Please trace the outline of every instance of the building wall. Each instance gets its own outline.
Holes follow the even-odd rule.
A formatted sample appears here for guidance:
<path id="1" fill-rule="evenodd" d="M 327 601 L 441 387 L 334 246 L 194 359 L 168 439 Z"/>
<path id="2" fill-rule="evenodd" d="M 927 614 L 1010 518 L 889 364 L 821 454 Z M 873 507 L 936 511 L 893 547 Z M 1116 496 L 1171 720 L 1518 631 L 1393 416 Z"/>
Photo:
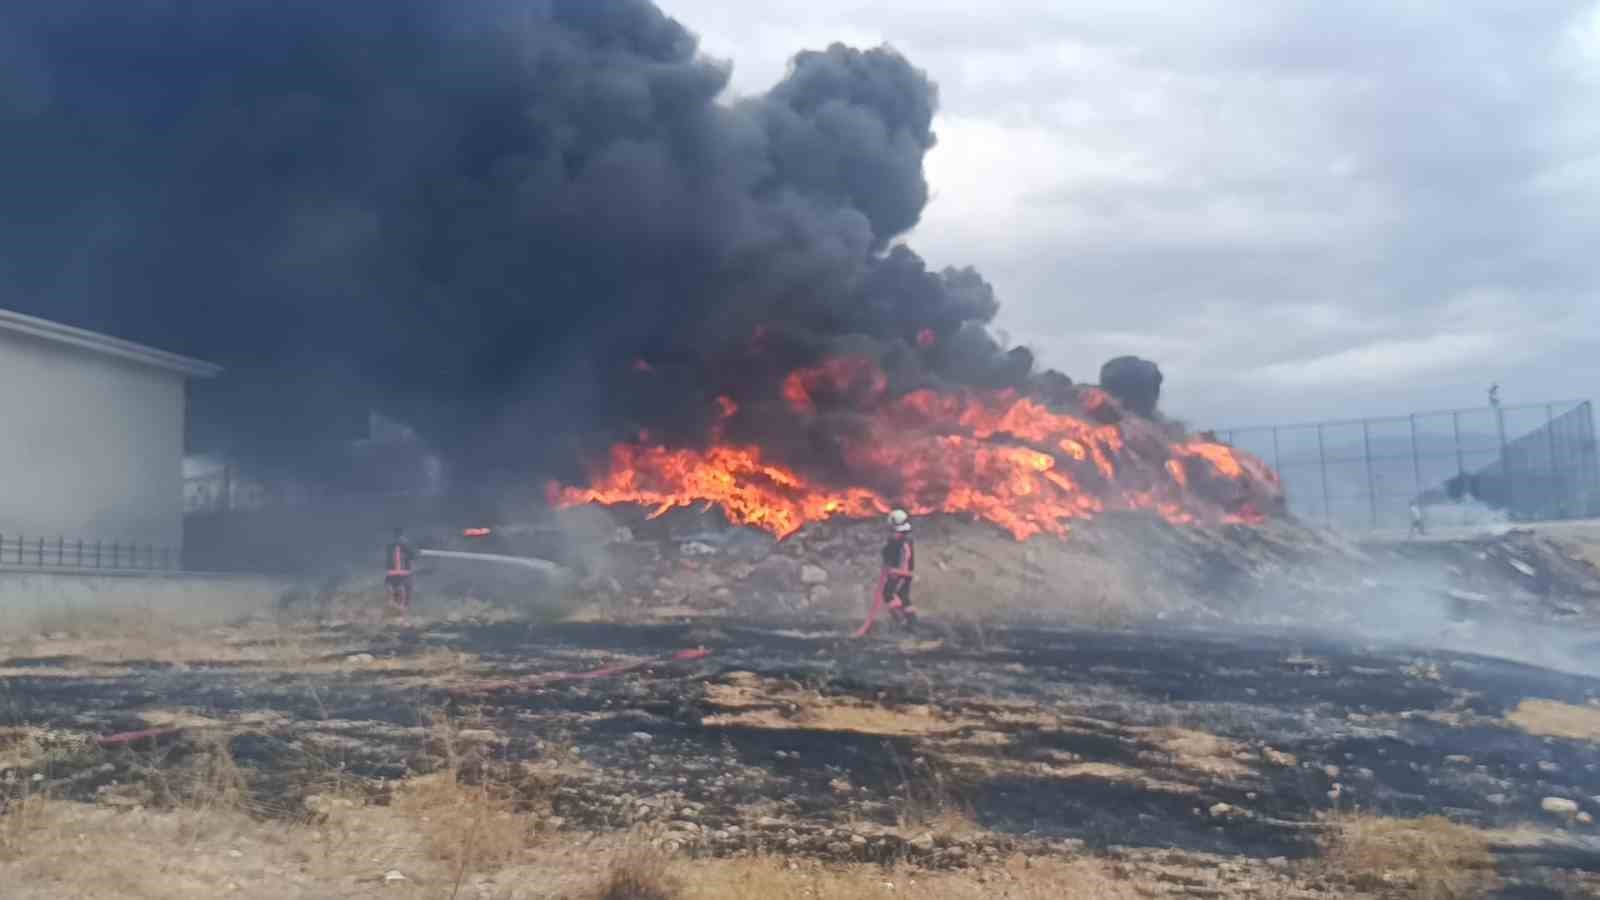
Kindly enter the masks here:
<path id="1" fill-rule="evenodd" d="M 25 335 L 0 331 L 0 534 L 10 541 L 17 536 L 129 542 L 176 549 L 181 548 L 183 487 L 181 471 L 186 397 L 184 378 L 179 373 Z"/>

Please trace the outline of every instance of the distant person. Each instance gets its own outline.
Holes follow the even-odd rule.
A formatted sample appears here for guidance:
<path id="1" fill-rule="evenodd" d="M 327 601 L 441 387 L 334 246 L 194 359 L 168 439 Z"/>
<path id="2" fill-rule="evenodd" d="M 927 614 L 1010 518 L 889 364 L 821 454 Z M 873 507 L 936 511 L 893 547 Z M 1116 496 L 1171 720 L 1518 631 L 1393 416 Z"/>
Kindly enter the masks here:
<path id="1" fill-rule="evenodd" d="M 873 603 L 866 620 L 856 633 L 857 638 L 871 631 L 882 609 L 886 607 L 899 625 L 914 633 L 917 620 L 917 612 L 911 600 L 911 585 L 914 578 L 915 562 L 915 550 L 910 517 L 904 510 L 896 509 L 889 514 L 890 535 L 882 551 L 882 568 Z"/>
<path id="2" fill-rule="evenodd" d="M 1422 536 L 1426 536 L 1426 529 L 1423 511 L 1418 502 L 1412 501 L 1409 508 L 1410 516 L 1410 529 L 1408 537 Z"/>
<path id="3" fill-rule="evenodd" d="M 387 568 L 385 582 L 390 607 L 401 614 L 408 612 L 412 598 L 412 565 L 418 555 L 409 542 L 403 529 L 395 529 L 393 541 L 386 548 L 385 563 Z"/>

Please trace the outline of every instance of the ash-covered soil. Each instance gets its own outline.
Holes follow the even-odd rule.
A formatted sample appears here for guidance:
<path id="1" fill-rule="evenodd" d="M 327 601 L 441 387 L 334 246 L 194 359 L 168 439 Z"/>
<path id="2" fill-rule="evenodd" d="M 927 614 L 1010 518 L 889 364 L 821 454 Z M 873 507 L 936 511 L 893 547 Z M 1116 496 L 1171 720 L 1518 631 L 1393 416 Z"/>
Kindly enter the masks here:
<path id="1" fill-rule="evenodd" d="M 1600 680 L 1476 656 L 1275 631 L 1104 631 L 931 622 L 921 636 L 846 640 L 838 623 L 772 625 L 721 617 L 665 624 L 437 622 L 410 627 L 341 626 L 300 633 L 291 659 L 230 638 L 228 658 L 169 661 L 84 657 L 40 641 L 30 654 L 2 660 L 0 767 L 8 794 L 47 788 L 70 797 L 128 804 L 153 802 L 153 782 L 205 734 L 226 741 L 265 810 L 300 816 L 333 769 L 382 791 L 399 780 L 451 764 L 470 775 L 516 768 L 550 773 L 554 822 L 560 829 L 625 829 L 648 823 L 671 850 L 722 855 L 758 850 L 858 861 L 909 860 L 931 866 L 967 866 L 1021 851 L 1084 848 L 1129 856 L 1174 850 L 1285 868 L 1314 853 L 1325 814 L 1354 809 L 1400 817 L 1440 813 L 1498 836 L 1497 861 L 1518 896 L 1561 896 L 1553 870 L 1600 871 Z M 105 747 L 95 739 L 150 727 L 173 729 Z M 599 677 L 577 677 L 607 666 L 655 662 Z M 697 647 L 710 652 L 679 661 L 669 655 Z M 26 733 L 35 755 L 16 751 Z"/>

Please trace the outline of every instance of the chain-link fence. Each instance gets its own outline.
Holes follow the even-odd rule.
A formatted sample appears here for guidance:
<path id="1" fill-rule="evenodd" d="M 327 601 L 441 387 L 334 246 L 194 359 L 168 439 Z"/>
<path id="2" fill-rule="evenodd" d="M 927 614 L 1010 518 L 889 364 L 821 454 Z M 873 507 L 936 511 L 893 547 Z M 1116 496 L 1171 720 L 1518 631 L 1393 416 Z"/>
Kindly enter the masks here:
<path id="1" fill-rule="evenodd" d="M 1600 477 L 1591 402 L 1568 402 L 1425 412 L 1412 415 L 1215 430 L 1218 437 L 1271 463 L 1282 476 L 1291 511 L 1302 518 L 1348 529 L 1406 528 L 1409 523 L 1409 507 L 1414 501 L 1431 510 L 1445 504 L 1482 504 L 1516 520 L 1579 518 L 1600 515 Z"/>

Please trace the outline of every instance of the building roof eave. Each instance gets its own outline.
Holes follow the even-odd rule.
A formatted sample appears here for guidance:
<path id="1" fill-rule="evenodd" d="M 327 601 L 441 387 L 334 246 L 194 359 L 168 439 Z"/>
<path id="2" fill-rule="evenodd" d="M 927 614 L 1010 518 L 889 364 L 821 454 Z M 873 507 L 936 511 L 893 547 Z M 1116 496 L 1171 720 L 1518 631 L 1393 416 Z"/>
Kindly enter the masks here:
<path id="1" fill-rule="evenodd" d="M 178 373 L 191 378 L 211 378 L 221 373 L 222 368 L 214 364 L 91 331 L 5 309 L 0 309 L 0 331 L 22 334 L 50 342 L 74 347 Z"/>

